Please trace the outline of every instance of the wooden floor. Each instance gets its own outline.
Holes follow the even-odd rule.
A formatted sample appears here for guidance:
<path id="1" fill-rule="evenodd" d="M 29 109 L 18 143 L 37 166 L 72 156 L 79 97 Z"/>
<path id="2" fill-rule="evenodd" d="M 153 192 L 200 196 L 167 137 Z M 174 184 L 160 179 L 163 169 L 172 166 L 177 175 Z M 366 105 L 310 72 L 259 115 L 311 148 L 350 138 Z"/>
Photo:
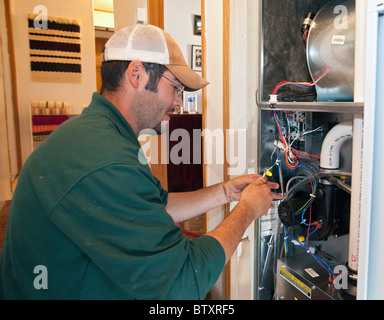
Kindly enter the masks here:
<path id="1" fill-rule="evenodd" d="M 8 213 L 10 205 L 10 201 L 5 201 L 7 202 L 0 203 L 0 252 L 3 245 L 4 240 L 5 236 Z"/>

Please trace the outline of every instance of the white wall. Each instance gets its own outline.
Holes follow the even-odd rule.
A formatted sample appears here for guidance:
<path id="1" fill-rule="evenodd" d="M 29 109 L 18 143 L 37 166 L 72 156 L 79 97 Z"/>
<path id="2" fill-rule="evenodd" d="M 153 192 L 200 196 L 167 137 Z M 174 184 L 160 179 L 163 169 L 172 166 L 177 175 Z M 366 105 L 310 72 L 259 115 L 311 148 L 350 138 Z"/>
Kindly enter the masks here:
<path id="1" fill-rule="evenodd" d="M 92 0 L 68 0 L 64 1 L 50 0 L 11 0 L 10 2 L 12 21 L 16 68 L 17 94 L 19 110 L 22 160 L 23 164 L 32 150 L 29 106 L 32 100 L 55 100 L 68 102 L 74 104 L 80 103 L 88 105 L 91 100 L 92 93 L 96 91 L 95 46 L 95 41 L 93 21 L 93 4 Z M 63 17 L 81 19 L 81 40 L 82 68 L 82 83 L 54 83 L 32 82 L 30 70 L 29 48 L 27 14 L 32 13 L 36 5 L 43 5 L 47 7 L 48 12 L 48 16 Z"/>
<path id="2" fill-rule="evenodd" d="M 201 15 L 201 0 L 164 0 L 164 30 L 172 36 L 179 45 L 183 55 L 188 65 L 191 67 L 191 53 L 192 45 L 201 45 L 201 36 L 194 35 L 194 15 Z M 198 112 L 202 113 L 202 92 L 200 89 L 199 91 L 192 93 L 197 95 L 198 105 Z M 184 105 L 186 105 L 189 93 L 185 92 L 184 95 Z M 201 75 L 201 71 L 196 73 Z"/>
<path id="3" fill-rule="evenodd" d="M 218 129 L 223 130 L 223 83 L 222 79 L 223 71 L 223 4 L 221 0 L 205 0 L 206 27 L 206 59 L 207 63 L 206 68 L 207 72 L 206 77 L 210 84 L 207 88 L 206 128 L 212 131 Z M 206 182 L 207 186 L 219 183 L 224 180 L 223 169 L 223 164 L 217 163 L 210 164 L 204 159 L 206 166 Z M 224 218 L 224 213 L 223 206 L 207 212 L 208 225 L 207 230 L 212 231 Z M 211 294 L 213 299 L 225 299 L 225 279 L 221 276 L 218 281 L 212 289 Z M 222 146 L 215 146 L 204 144 L 204 155 L 207 156 L 207 148 L 219 148 L 223 150 Z"/>
<path id="4" fill-rule="evenodd" d="M 257 158 L 257 144 L 258 138 L 256 134 L 258 113 L 255 96 L 258 85 L 257 80 L 259 55 L 257 41 L 259 33 L 258 24 L 258 16 L 260 0 L 230 0 L 230 73 L 229 78 L 230 82 L 229 95 L 230 100 L 229 127 L 235 130 L 246 130 L 246 159 L 240 159 L 246 162 L 246 171 L 238 174 L 254 173 L 255 167 L 251 160 Z M 223 0 L 205 0 L 207 79 L 210 83 L 207 89 L 207 108 L 206 117 L 208 130 L 223 129 Z M 230 299 L 252 299 L 254 295 L 254 281 L 253 277 L 254 263 L 254 224 L 250 225 L 244 236 L 239 248 L 234 254 L 230 262 L 231 277 Z M 220 182 L 224 179 L 223 165 L 213 163 L 207 165 L 206 170 L 207 185 L 211 185 Z M 208 229 L 212 230 L 223 220 L 224 216 L 223 208 L 218 208 L 208 213 Z M 213 289 L 213 297 L 217 299 L 225 298 L 225 283 L 224 279 L 220 279 Z M 229 150 L 237 150 L 237 145 L 228 144 Z M 213 146 L 204 145 L 205 150 Z"/>
<path id="5" fill-rule="evenodd" d="M 258 114 L 258 107 L 256 103 L 256 92 L 259 85 L 258 81 L 260 53 L 258 43 L 258 38 L 261 33 L 259 29 L 260 0 L 230 0 L 230 7 L 230 119 L 230 128 L 236 130 L 246 130 L 246 139 L 240 143 L 245 143 L 245 150 L 239 154 L 238 160 L 241 164 L 236 170 L 238 175 L 250 173 L 256 173 L 257 159 L 257 144 L 259 140 L 257 132 Z M 253 222 L 244 235 L 240 246 L 231 261 L 231 290 L 230 299 L 242 299 L 249 300 L 255 297 L 254 287 L 255 237 L 255 226 Z M 235 138 L 234 143 L 229 145 L 229 150 L 239 150 L 238 142 Z"/>

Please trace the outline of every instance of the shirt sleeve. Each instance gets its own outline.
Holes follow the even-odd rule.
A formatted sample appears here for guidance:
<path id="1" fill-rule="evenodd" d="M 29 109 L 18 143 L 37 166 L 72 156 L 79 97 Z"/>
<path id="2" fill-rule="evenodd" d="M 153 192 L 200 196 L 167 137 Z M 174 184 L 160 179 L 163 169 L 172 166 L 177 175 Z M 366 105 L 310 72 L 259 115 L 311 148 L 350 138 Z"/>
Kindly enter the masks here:
<path id="1" fill-rule="evenodd" d="M 124 164 L 115 164 L 96 171 L 80 180 L 65 196 L 52 211 L 50 217 L 57 227 L 81 249 L 104 274 L 120 286 L 123 290 L 139 299 L 203 299 L 218 278 L 225 264 L 225 253 L 219 242 L 211 236 L 205 236 L 191 240 L 185 237 L 165 209 L 167 194 L 145 166 L 135 166 Z"/>

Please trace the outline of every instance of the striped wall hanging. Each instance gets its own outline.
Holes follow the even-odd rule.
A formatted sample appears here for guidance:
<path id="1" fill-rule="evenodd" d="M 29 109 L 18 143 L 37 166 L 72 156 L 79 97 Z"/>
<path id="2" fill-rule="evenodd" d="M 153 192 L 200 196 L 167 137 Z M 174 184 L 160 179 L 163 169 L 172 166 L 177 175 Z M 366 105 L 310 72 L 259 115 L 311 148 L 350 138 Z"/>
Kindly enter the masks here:
<path id="1" fill-rule="evenodd" d="M 81 48 L 81 35 L 80 28 L 81 24 L 79 19 L 73 19 L 53 17 L 47 17 L 47 23 L 44 24 L 45 27 L 41 27 L 41 24 L 36 24 L 35 21 L 37 14 L 28 14 L 28 20 L 29 42 L 30 52 L 31 80 L 35 82 L 64 82 L 79 83 L 82 81 Z"/>

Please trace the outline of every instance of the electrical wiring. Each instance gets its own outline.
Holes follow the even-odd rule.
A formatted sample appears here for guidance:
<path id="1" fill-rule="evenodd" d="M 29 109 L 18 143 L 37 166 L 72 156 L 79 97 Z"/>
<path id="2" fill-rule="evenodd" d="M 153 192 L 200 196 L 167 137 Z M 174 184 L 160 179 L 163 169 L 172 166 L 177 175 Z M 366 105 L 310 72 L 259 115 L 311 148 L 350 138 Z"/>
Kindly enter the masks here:
<path id="1" fill-rule="evenodd" d="M 300 155 L 301 156 L 314 157 L 312 158 L 320 159 L 320 156 L 318 155 L 309 154 L 295 149 L 293 147 L 292 150 L 294 154 L 295 152 L 296 156 Z"/>
<path id="2" fill-rule="evenodd" d="M 274 118 L 277 126 L 279 138 L 283 145 L 280 149 L 284 149 L 285 153 L 285 158 L 287 167 L 290 169 L 294 169 L 298 167 L 299 163 L 296 155 L 292 152 L 291 148 L 287 142 L 285 137 L 282 132 L 282 129 L 280 121 L 276 113 L 276 111 L 274 111 Z M 277 146 L 279 147 L 278 143 Z"/>
<path id="3" fill-rule="evenodd" d="M 293 241 L 297 244 L 298 244 L 304 249 L 305 249 L 306 253 L 310 254 L 328 273 L 329 275 L 329 281 L 332 282 L 335 278 L 334 272 L 332 270 L 327 263 L 320 258 L 315 256 L 310 250 L 308 243 L 308 238 L 318 230 L 318 227 L 310 233 L 307 235 L 306 242 L 307 246 L 306 246 L 301 242 L 297 239 L 293 237 L 288 234 L 286 226 L 284 226 L 284 239 L 285 255 L 287 256 L 289 252 L 288 245 L 288 239 L 294 240 Z"/>
<path id="4" fill-rule="evenodd" d="M 285 137 L 282 132 L 282 128 L 281 123 L 275 111 L 274 112 L 274 117 L 278 130 L 278 136 L 282 144 L 282 146 L 277 142 L 274 144 L 279 148 L 285 150 L 285 156 L 286 164 L 289 169 L 295 169 L 299 166 L 298 156 L 306 156 L 315 158 L 320 159 L 320 156 L 307 153 L 297 150 L 292 147 L 295 141 L 301 137 L 318 131 L 322 130 L 322 126 L 319 127 L 313 130 L 303 132 L 295 139 L 292 142 L 288 143 Z M 290 126 L 287 120 L 288 124 L 287 126 L 288 128 L 288 140 L 290 136 Z"/>
<path id="5" fill-rule="evenodd" d="M 284 233 L 285 249 L 285 254 L 287 257 L 288 253 L 288 239 L 286 226 L 284 226 Z"/>
<path id="6" fill-rule="evenodd" d="M 311 172 L 300 162 L 299 161 L 300 166 L 307 172 L 309 180 L 311 185 L 312 193 L 311 193 L 308 201 L 300 208 L 296 211 L 296 214 L 298 214 L 302 212 L 303 211 L 307 210 L 308 207 L 311 206 L 316 197 L 317 187 L 318 185 L 316 180 Z M 286 198 L 285 202 L 287 200 Z"/>
<path id="7" fill-rule="evenodd" d="M 279 176 L 279 180 L 281 189 L 281 193 L 284 198 L 285 193 L 284 190 L 284 188 L 283 179 L 281 163 L 279 155 L 279 150 L 277 150 L 276 153 L 277 160 L 276 161 L 278 168 Z"/>
<path id="8" fill-rule="evenodd" d="M 306 211 L 305 209 L 302 213 L 302 219 L 301 217 L 302 223 L 303 225 L 308 226 L 310 226 L 308 227 L 315 225 L 313 224 L 310 222 L 311 223 L 306 223 L 306 219 L 305 221 L 304 216 L 306 212 Z"/>
<path id="9" fill-rule="evenodd" d="M 351 176 L 351 173 L 349 172 L 336 171 L 334 172 L 320 172 L 313 174 L 313 178 L 317 180 L 321 178 L 324 178 L 332 176 Z M 309 183 L 309 178 L 305 177 L 306 178 L 296 184 L 291 188 L 290 189 L 286 196 L 288 197 L 293 194 L 299 190 L 305 185 Z"/>
<path id="10" fill-rule="evenodd" d="M 284 127 L 286 124 L 286 136 L 284 135 L 283 130 L 282 123 L 278 116 L 276 111 L 274 109 L 273 114 L 277 129 L 277 134 L 278 140 L 275 141 L 276 148 L 274 150 L 271 156 L 271 160 L 275 152 L 277 161 L 268 170 L 268 171 L 277 165 L 279 173 L 279 179 L 284 201 L 290 201 L 290 198 L 294 196 L 296 190 L 302 190 L 295 186 L 298 185 L 302 186 L 310 184 L 309 198 L 294 214 L 298 214 L 302 213 L 302 221 L 307 227 L 305 242 L 303 244 L 288 234 L 286 226 L 284 224 L 284 244 L 285 256 L 287 257 L 289 252 L 288 239 L 291 239 L 297 242 L 303 248 L 329 273 L 329 278 L 330 280 L 334 279 L 334 274 L 330 267 L 322 260 L 312 254 L 309 248 L 309 238 L 319 230 L 323 226 L 316 221 L 312 223 L 312 204 L 316 197 L 316 193 L 318 188 L 318 178 L 315 173 L 308 169 L 307 165 L 300 160 L 301 156 L 319 158 L 319 156 L 307 153 L 293 148 L 293 144 L 302 137 L 322 130 L 322 126 L 315 129 L 302 132 L 291 126 L 287 118 Z M 283 187 L 283 179 L 281 162 L 279 157 L 280 151 L 285 153 L 285 163 L 288 169 L 292 170 L 301 168 L 306 173 L 307 177 L 303 176 L 295 176 L 295 179 L 304 179 L 298 183 L 289 190 L 289 184 L 292 180 L 291 179 L 287 185 L 287 194 L 284 194 Z M 291 132 L 291 127 L 300 133 L 297 138 L 290 142 Z M 309 219 L 308 223 L 305 222 L 304 217 L 305 213 L 309 211 Z M 280 86 L 288 85 L 288 83 Z"/>
<path id="11" fill-rule="evenodd" d="M 323 78 L 330 73 L 330 69 L 328 67 L 325 72 L 321 75 L 316 77 L 313 81 L 307 82 L 299 82 L 283 81 L 278 84 L 274 89 L 272 93 L 272 95 L 277 95 L 277 93 L 281 88 L 286 86 L 291 85 L 303 88 L 307 88 L 311 87 L 315 85 Z"/>
<path id="12" fill-rule="evenodd" d="M 279 90 L 284 87 L 290 85 L 292 85 L 303 88 L 311 87 L 313 85 L 310 83 L 302 83 L 286 81 L 283 81 L 278 84 L 273 91 L 272 94 L 276 95 Z"/>
<path id="13" fill-rule="evenodd" d="M 330 277 L 329 278 L 330 282 L 334 282 L 333 281 L 335 278 L 334 272 L 333 271 L 327 263 L 320 258 L 315 256 L 312 252 L 305 247 L 302 243 L 293 237 L 287 234 L 285 234 L 285 237 L 291 239 L 301 246 L 302 248 L 306 250 L 306 252 L 312 256 L 328 273 Z"/>
<path id="14" fill-rule="evenodd" d="M 288 144 L 285 137 L 282 132 L 282 128 L 281 123 L 277 115 L 276 111 L 274 111 L 274 118 L 277 126 L 279 138 L 282 144 L 282 147 L 277 141 L 275 144 L 278 148 L 284 150 L 285 154 L 285 160 L 286 166 L 290 169 L 296 169 L 301 166 L 307 173 L 310 179 L 311 184 L 312 188 L 312 192 L 308 201 L 295 213 L 297 214 L 305 210 L 310 206 L 311 206 L 316 196 L 315 196 L 317 189 L 317 184 L 316 179 L 313 178 L 313 174 L 309 171 L 299 159 L 299 158 L 296 154 L 300 154 L 298 151 L 292 148 L 292 143 Z M 317 131 L 321 129 L 321 126 L 315 129 L 307 132 L 308 134 Z M 279 170 L 279 176 L 281 185 L 282 187 L 282 176 L 280 168 Z M 306 153 L 302 153 L 302 155 L 317 157 L 317 156 Z M 287 119 L 287 126 L 289 129 L 289 122 Z M 288 138 L 290 135 L 289 130 L 288 132 Z"/>
<path id="15" fill-rule="evenodd" d="M 273 165 L 264 171 L 263 177 L 267 176 L 266 175 L 270 176 L 271 175 L 271 171 L 277 164 L 277 160 Z"/>
<path id="16" fill-rule="evenodd" d="M 320 258 L 315 256 L 310 250 L 309 246 L 308 245 L 308 238 L 318 230 L 318 228 L 317 228 L 310 233 L 307 237 L 306 241 L 307 243 L 307 247 L 297 239 L 293 237 L 288 234 L 286 226 L 284 226 L 284 240 L 285 254 L 286 258 L 288 254 L 289 253 L 288 244 L 288 239 L 294 240 L 293 241 L 297 244 L 298 244 L 304 249 L 305 249 L 306 253 L 310 254 L 328 273 L 329 275 L 329 281 L 332 282 L 335 278 L 334 272 L 332 270 L 328 264 Z"/>
<path id="17" fill-rule="evenodd" d="M 291 148 L 293 144 L 296 140 L 297 140 L 306 135 L 322 130 L 322 126 L 319 126 L 319 127 L 313 130 L 301 132 L 301 134 L 293 140 L 290 144 Z M 300 132 L 297 128 L 295 129 Z"/>

